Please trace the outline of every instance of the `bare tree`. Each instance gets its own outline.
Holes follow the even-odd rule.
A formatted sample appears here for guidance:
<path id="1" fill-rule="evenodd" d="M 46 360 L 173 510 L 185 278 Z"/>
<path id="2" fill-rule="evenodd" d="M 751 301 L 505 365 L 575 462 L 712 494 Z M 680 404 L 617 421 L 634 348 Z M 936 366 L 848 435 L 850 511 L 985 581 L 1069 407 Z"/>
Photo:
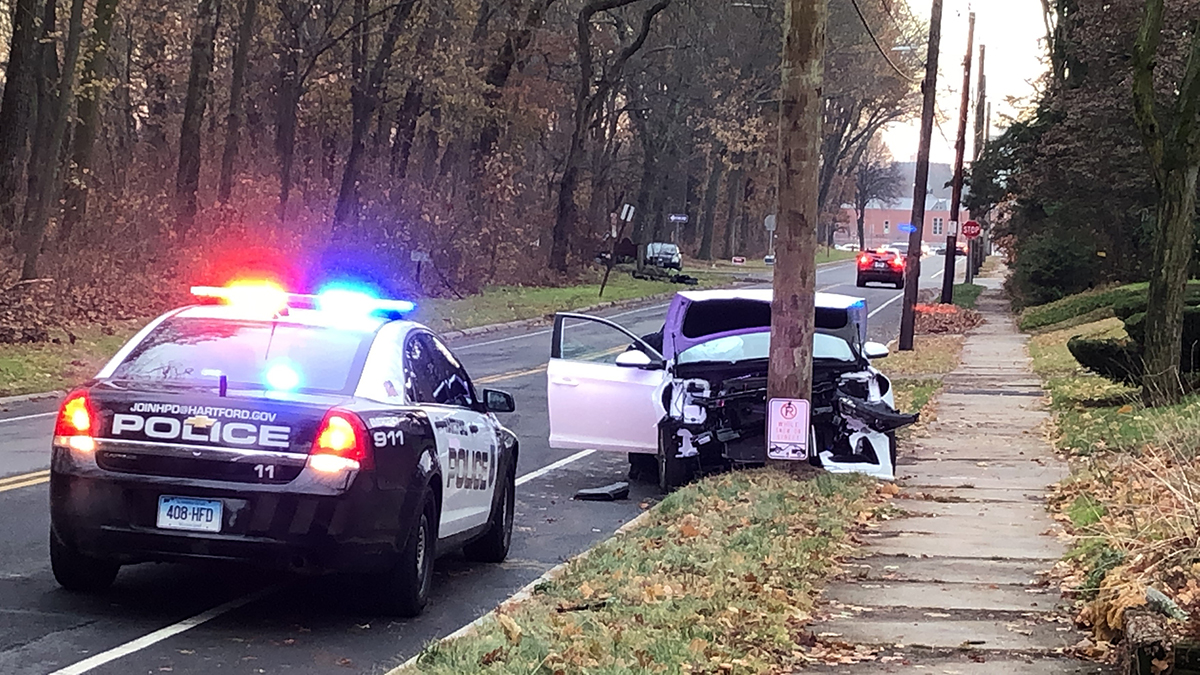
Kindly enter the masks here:
<path id="1" fill-rule="evenodd" d="M 32 102 L 35 97 L 35 74 L 37 70 L 37 50 L 35 18 L 39 8 L 38 0 L 17 0 L 14 9 L 13 31 L 10 41 L 3 98 L 0 102 L 0 231 L 16 229 L 16 202 L 19 196 L 21 179 L 24 173 Z"/>
<path id="2" fill-rule="evenodd" d="M 880 141 L 873 138 L 871 144 L 854 172 L 854 200 L 857 222 L 857 232 L 860 251 L 865 249 L 865 238 L 864 225 L 866 207 L 873 201 L 888 203 L 900 196 L 903 187 L 903 179 L 886 148 Z"/>
<path id="3" fill-rule="evenodd" d="M 180 130 L 179 157 L 176 181 L 176 198 L 179 223 L 185 229 L 190 228 L 197 211 L 197 200 L 201 163 L 201 128 L 207 105 L 209 83 L 213 66 L 215 39 L 219 18 L 220 3 L 216 0 L 199 0 L 197 4 L 195 30 L 192 43 L 190 68 L 184 114 Z"/>
<path id="4" fill-rule="evenodd" d="M 226 132 L 218 188 L 218 199 L 223 205 L 230 200 L 240 137 L 240 131 L 244 116 L 244 106 L 243 101 L 249 52 L 257 10 L 258 0 L 244 0 L 240 17 L 236 43 L 233 56 L 229 108 L 226 120 Z"/>

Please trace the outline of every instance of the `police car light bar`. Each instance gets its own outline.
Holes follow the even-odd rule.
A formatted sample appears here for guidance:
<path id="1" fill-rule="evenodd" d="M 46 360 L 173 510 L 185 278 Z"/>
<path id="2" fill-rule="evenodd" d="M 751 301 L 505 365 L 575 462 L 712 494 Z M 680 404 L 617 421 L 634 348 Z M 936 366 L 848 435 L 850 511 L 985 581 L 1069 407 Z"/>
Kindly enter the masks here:
<path id="1" fill-rule="evenodd" d="M 276 313 L 290 308 L 299 309 L 311 309 L 338 314 L 369 315 L 375 313 L 389 313 L 406 314 L 415 310 L 415 305 L 412 301 L 379 299 L 362 292 L 339 288 L 329 289 L 317 295 L 287 293 L 278 285 L 269 282 L 237 283 L 225 287 L 195 286 L 190 289 L 195 297 L 221 300 L 228 304 L 249 307 L 255 307 L 265 312 Z"/>

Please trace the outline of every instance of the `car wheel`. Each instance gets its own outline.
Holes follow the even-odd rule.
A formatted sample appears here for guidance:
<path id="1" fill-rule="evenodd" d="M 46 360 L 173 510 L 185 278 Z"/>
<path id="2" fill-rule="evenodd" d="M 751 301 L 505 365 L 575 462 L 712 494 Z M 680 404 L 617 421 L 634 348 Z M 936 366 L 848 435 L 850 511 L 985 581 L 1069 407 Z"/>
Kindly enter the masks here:
<path id="1" fill-rule="evenodd" d="M 689 476 L 689 462 L 685 459 L 677 456 L 678 449 L 665 432 L 660 434 L 659 450 L 657 454 L 659 487 L 663 493 L 668 493 L 688 482 Z"/>
<path id="2" fill-rule="evenodd" d="M 896 289 L 902 289 L 905 287 L 905 283 L 903 279 L 901 279 L 898 281 L 894 283 Z"/>
<path id="3" fill-rule="evenodd" d="M 631 481 L 638 481 L 652 483 L 656 483 L 658 479 L 658 461 L 656 455 L 641 453 L 629 453 L 628 456 L 630 466 L 628 476 Z"/>
<path id="4" fill-rule="evenodd" d="M 465 556 L 472 560 L 491 563 L 498 563 L 504 561 L 510 551 L 513 525 L 515 514 L 515 478 L 514 473 L 511 469 L 498 487 L 502 492 L 498 500 L 498 511 L 489 518 L 489 527 L 485 534 L 464 546 L 463 551 Z"/>
<path id="5" fill-rule="evenodd" d="M 856 283 L 857 287 L 864 287 L 866 286 L 866 282 L 861 278 L 857 278 Z"/>
<path id="6" fill-rule="evenodd" d="M 98 592 L 107 588 L 113 583 L 121 565 L 114 562 L 93 558 L 84 554 L 64 543 L 51 532 L 50 539 L 50 556 L 53 575 L 60 586 L 71 592 Z"/>
<path id="7" fill-rule="evenodd" d="M 381 588 L 385 609 L 389 612 L 406 618 L 418 615 L 427 603 L 432 580 L 437 538 L 438 508 L 434 494 L 428 490 L 417 525 L 410 534 L 401 552 L 400 558 L 392 569 L 385 573 Z"/>

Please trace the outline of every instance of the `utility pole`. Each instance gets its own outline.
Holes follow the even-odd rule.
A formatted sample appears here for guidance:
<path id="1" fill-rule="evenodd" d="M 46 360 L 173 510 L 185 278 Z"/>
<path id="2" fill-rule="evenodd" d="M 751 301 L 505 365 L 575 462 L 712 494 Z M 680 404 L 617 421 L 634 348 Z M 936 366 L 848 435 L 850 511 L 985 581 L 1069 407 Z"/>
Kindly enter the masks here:
<path id="1" fill-rule="evenodd" d="M 818 180 L 822 123 L 822 90 L 828 9 L 827 0 L 787 0 L 785 4 L 780 117 L 777 232 L 777 260 L 774 271 L 768 397 L 811 401 L 815 302 L 818 207 Z"/>
<path id="2" fill-rule="evenodd" d="M 973 54 L 973 39 L 975 16 L 973 12 L 969 16 L 968 44 L 964 64 L 964 73 L 958 131 L 956 142 L 956 155 L 950 214 L 951 225 L 947 235 L 947 244 L 941 296 L 941 303 L 948 304 L 953 302 L 953 291 L 957 253 L 956 242 L 961 214 L 961 200 L 963 181 L 963 167 L 965 152 L 966 129 L 970 103 L 970 79 Z"/>
<path id="3" fill-rule="evenodd" d="M 973 154 L 973 164 L 978 161 L 982 153 L 984 145 L 984 130 L 986 99 L 985 45 L 979 45 L 979 66 L 977 90 L 977 98 L 975 108 Z M 982 243 L 979 238 L 968 239 L 968 249 L 966 279 L 967 284 L 973 283 L 977 267 L 979 255 L 979 248 Z M 971 217 L 975 220 L 981 220 L 984 214 L 972 212 Z"/>
<path id="4" fill-rule="evenodd" d="M 919 288 L 921 247 L 923 240 L 925 209 L 925 200 L 928 182 L 930 149 L 936 105 L 936 92 L 943 0 L 933 0 L 930 21 L 930 28 L 925 77 L 921 85 L 924 97 L 921 122 L 920 141 L 915 174 L 913 206 L 911 221 L 913 229 L 909 236 L 909 243 L 905 273 L 905 285 L 899 345 L 900 350 L 909 351 L 913 349 L 915 318 L 915 307 Z"/>

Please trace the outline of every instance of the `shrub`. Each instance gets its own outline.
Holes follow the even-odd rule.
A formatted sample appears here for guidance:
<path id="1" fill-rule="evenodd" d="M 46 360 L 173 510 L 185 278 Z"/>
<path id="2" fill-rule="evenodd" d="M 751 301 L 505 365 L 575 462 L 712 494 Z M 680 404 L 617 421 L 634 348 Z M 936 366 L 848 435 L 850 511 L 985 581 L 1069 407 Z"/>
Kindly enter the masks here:
<path id="1" fill-rule="evenodd" d="M 1024 307 L 1045 304 L 1088 289 L 1099 282 L 1096 260 L 1096 249 L 1094 245 L 1074 238 L 1064 238 L 1047 232 L 1033 236 L 1023 243 L 1016 258 L 1010 287 L 1017 307 Z"/>
<path id="2" fill-rule="evenodd" d="M 1111 380 L 1137 386 L 1140 382 L 1143 369 L 1142 354 L 1140 345 L 1131 340 L 1109 339 L 1087 339 L 1076 336 L 1070 339 L 1067 344 L 1068 349 L 1077 361 L 1088 370 Z"/>

